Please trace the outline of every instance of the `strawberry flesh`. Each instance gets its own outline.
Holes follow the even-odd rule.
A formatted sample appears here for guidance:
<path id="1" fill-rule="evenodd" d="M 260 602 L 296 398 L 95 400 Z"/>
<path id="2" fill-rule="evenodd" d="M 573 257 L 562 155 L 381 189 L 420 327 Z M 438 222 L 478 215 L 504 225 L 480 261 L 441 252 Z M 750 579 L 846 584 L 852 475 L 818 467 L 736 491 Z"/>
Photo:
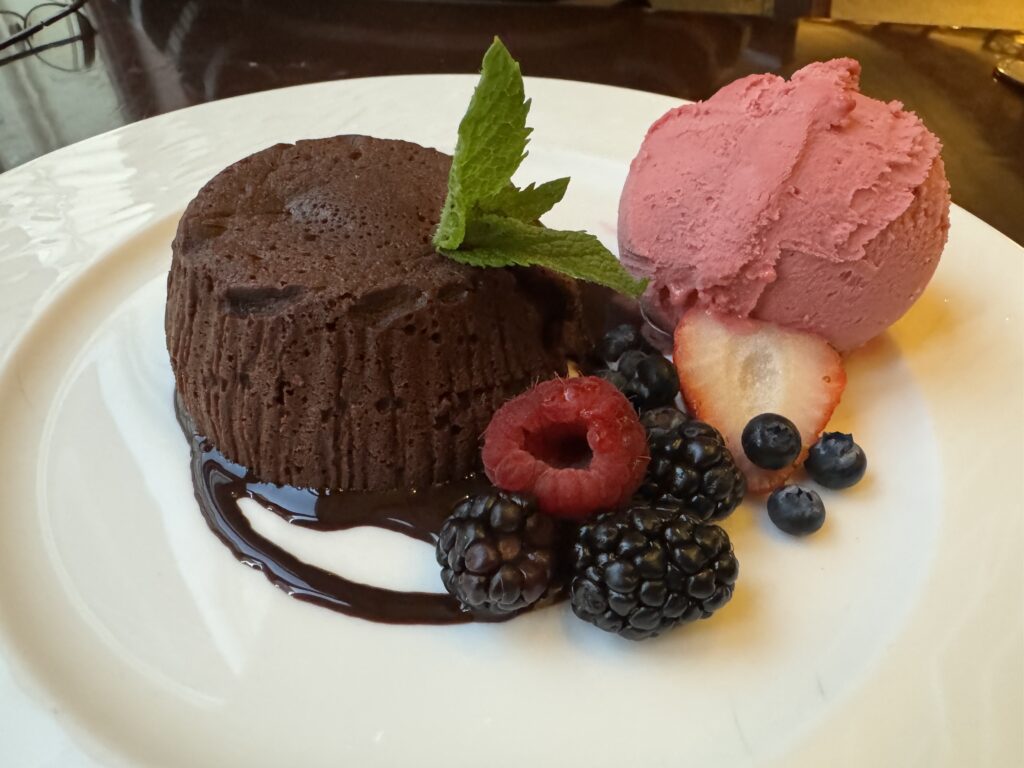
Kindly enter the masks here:
<path id="1" fill-rule="evenodd" d="M 840 400 L 847 381 L 840 355 L 819 336 L 763 322 L 694 309 L 682 316 L 674 336 L 674 361 L 678 371 L 684 400 L 690 413 L 714 426 L 722 433 L 737 464 L 746 476 L 750 491 L 762 493 L 782 486 L 826 426 Z M 741 447 L 741 435 L 746 424 L 755 416 L 770 412 L 786 416 L 798 427 L 803 448 L 794 466 L 775 471 L 758 468 L 749 461 Z"/>

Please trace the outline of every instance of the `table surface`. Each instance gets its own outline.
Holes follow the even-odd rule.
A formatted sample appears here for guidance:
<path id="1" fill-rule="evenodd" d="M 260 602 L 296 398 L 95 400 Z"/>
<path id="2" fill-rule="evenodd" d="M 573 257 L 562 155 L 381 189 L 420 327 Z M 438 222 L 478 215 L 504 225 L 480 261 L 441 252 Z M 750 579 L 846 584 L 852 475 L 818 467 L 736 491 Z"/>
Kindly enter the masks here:
<path id="1" fill-rule="evenodd" d="M 315 81 L 388 74 L 474 72 L 492 35 L 500 35 L 530 75 L 599 82 L 657 92 L 693 100 L 706 98 L 727 82 L 757 71 L 788 75 L 810 61 L 850 55 L 863 63 L 862 91 L 883 100 L 897 99 L 918 113 L 941 140 L 954 201 L 1024 245 L 1024 90 L 992 77 L 998 58 L 1020 53 L 1020 38 L 994 31 L 775 19 L 654 11 L 635 2 L 437 2 L 410 0 L 267 2 L 239 0 L 90 0 L 85 12 L 96 32 L 92 38 L 39 52 L 25 47 L 0 52 L 0 172 L 92 135 L 168 111 L 229 96 Z M 39 0 L 0 0 L 0 10 L 29 11 Z M 55 24 L 37 46 L 65 35 Z M 0 39 L 5 36 L 12 14 L 0 14 Z"/>

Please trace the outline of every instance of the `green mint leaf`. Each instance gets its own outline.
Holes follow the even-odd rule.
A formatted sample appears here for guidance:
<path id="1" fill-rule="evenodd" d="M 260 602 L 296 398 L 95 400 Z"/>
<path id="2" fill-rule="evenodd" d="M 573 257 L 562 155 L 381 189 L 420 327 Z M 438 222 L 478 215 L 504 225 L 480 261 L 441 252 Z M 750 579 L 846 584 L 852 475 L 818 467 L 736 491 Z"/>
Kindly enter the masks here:
<path id="1" fill-rule="evenodd" d="M 458 138 L 449 175 L 447 195 L 432 243 L 441 253 L 459 262 L 478 267 L 540 266 L 580 279 L 597 283 L 632 296 L 640 295 L 648 283 L 634 279 L 596 237 L 584 232 L 550 230 L 540 225 L 539 219 L 564 197 L 569 181 L 568 177 L 519 189 L 510 181 L 525 157 L 531 130 L 525 125 L 530 103 L 526 98 L 519 65 L 497 37 L 483 58 L 480 80 L 458 129 Z"/>
<path id="2" fill-rule="evenodd" d="M 529 223 L 536 222 L 562 200 L 570 180 L 568 176 L 538 185 L 531 184 L 521 190 L 510 184 L 498 193 L 479 202 L 479 208 L 482 212 L 493 213 L 508 216 Z"/>
<path id="3" fill-rule="evenodd" d="M 481 213 L 471 217 L 468 223 L 465 241 L 458 250 L 442 250 L 445 255 L 459 262 L 478 267 L 537 266 L 545 267 L 579 279 L 603 285 L 626 295 L 637 297 L 642 294 L 647 284 L 647 280 L 636 280 L 624 269 L 616 257 L 593 235 L 578 231 L 560 231 L 532 225 L 514 218 L 488 213 Z"/>
<path id="4" fill-rule="evenodd" d="M 480 79 L 458 130 L 458 138 L 449 176 L 448 192 L 434 240 L 434 245 L 440 249 L 454 249 L 460 246 L 465 235 L 467 220 L 475 203 L 504 191 L 525 156 L 530 130 L 525 124 L 530 102 L 526 100 L 520 66 L 496 37 L 483 59 Z"/>

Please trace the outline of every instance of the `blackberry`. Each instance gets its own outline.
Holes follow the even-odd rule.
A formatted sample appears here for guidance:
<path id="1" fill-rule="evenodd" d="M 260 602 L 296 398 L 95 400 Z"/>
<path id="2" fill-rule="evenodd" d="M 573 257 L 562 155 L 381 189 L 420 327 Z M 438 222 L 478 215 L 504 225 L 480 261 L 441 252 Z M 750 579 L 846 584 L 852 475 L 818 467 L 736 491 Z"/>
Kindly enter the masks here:
<path id="1" fill-rule="evenodd" d="M 727 534 L 722 528 L 688 517 L 677 504 L 650 506 L 638 504 L 622 511 L 607 512 L 580 528 L 574 550 L 570 597 L 572 610 L 578 617 L 603 629 L 633 640 L 649 638 L 680 624 L 708 617 L 731 598 L 738 573 L 738 565 Z"/>
<path id="2" fill-rule="evenodd" d="M 721 435 L 711 426 L 701 421 L 691 420 L 674 408 L 666 408 L 644 415 L 641 420 L 647 431 L 651 460 L 644 480 L 637 493 L 639 497 L 660 503 L 677 503 L 689 514 L 701 520 L 719 520 L 729 515 L 741 503 L 746 491 L 745 477 L 736 465 Z"/>
<path id="3" fill-rule="evenodd" d="M 847 488 L 859 482 L 865 473 L 867 465 L 866 455 L 863 450 L 853 439 L 852 435 L 836 432 L 824 433 L 819 440 L 810 450 L 804 466 L 810 476 L 819 484 L 827 488 L 835 490 Z"/>
<path id="4" fill-rule="evenodd" d="M 825 521 L 825 507 L 818 493 L 795 485 L 788 485 L 774 491 L 768 498 L 767 507 L 769 518 L 782 532 L 798 536 L 813 533 L 820 529 Z"/>
<path id="5" fill-rule="evenodd" d="M 441 528 L 436 549 L 437 561 L 442 567 L 442 581 L 447 591 L 454 596 L 468 609 L 490 614 L 505 615 L 520 611 L 555 593 L 563 586 L 556 557 L 559 530 L 554 520 L 538 512 L 534 501 L 526 496 L 495 491 L 465 498 L 456 504 Z"/>
<path id="6" fill-rule="evenodd" d="M 802 446 L 800 434 L 793 422 L 781 415 L 770 413 L 763 413 L 750 420 L 742 432 L 741 443 L 743 450 L 747 457 L 755 466 L 770 470 L 777 470 L 792 466 L 798 457 Z"/>

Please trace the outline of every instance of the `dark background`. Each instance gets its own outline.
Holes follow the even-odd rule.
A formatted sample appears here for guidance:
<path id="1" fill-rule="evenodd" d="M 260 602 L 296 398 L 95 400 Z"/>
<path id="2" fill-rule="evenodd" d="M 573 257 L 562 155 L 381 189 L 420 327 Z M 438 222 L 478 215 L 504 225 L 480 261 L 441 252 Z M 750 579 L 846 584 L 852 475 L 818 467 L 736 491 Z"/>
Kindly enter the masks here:
<path id="1" fill-rule="evenodd" d="M 694 99 L 704 99 L 730 80 L 755 72 L 789 74 L 810 61 L 852 55 L 863 64 L 862 91 L 885 100 L 898 99 L 919 114 L 941 139 L 955 201 L 1024 245 L 1024 91 L 992 76 L 998 58 L 1021 54 L 1023 38 L 1000 31 L 839 22 L 791 17 L 816 5 L 782 2 L 771 17 L 700 14 L 653 10 L 641 2 L 578 4 L 558 2 L 430 2 L 419 0 L 265 2 L 243 0 L 90 0 L 84 11 L 88 21 L 55 24 L 27 45 L 0 52 L 0 171 L 94 134 L 184 106 L 245 93 L 322 80 L 403 73 L 474 72 L 492 35 L 500 35 L 528 74 L 607 83 Z M 38 3 L 21 0 L 0 0 L 0 8 L 25 13 Z M 16 17 L 0 13 L 1 40 Z M 32 19 L 53 11 L 52 7 L 33 12 Z"/>

